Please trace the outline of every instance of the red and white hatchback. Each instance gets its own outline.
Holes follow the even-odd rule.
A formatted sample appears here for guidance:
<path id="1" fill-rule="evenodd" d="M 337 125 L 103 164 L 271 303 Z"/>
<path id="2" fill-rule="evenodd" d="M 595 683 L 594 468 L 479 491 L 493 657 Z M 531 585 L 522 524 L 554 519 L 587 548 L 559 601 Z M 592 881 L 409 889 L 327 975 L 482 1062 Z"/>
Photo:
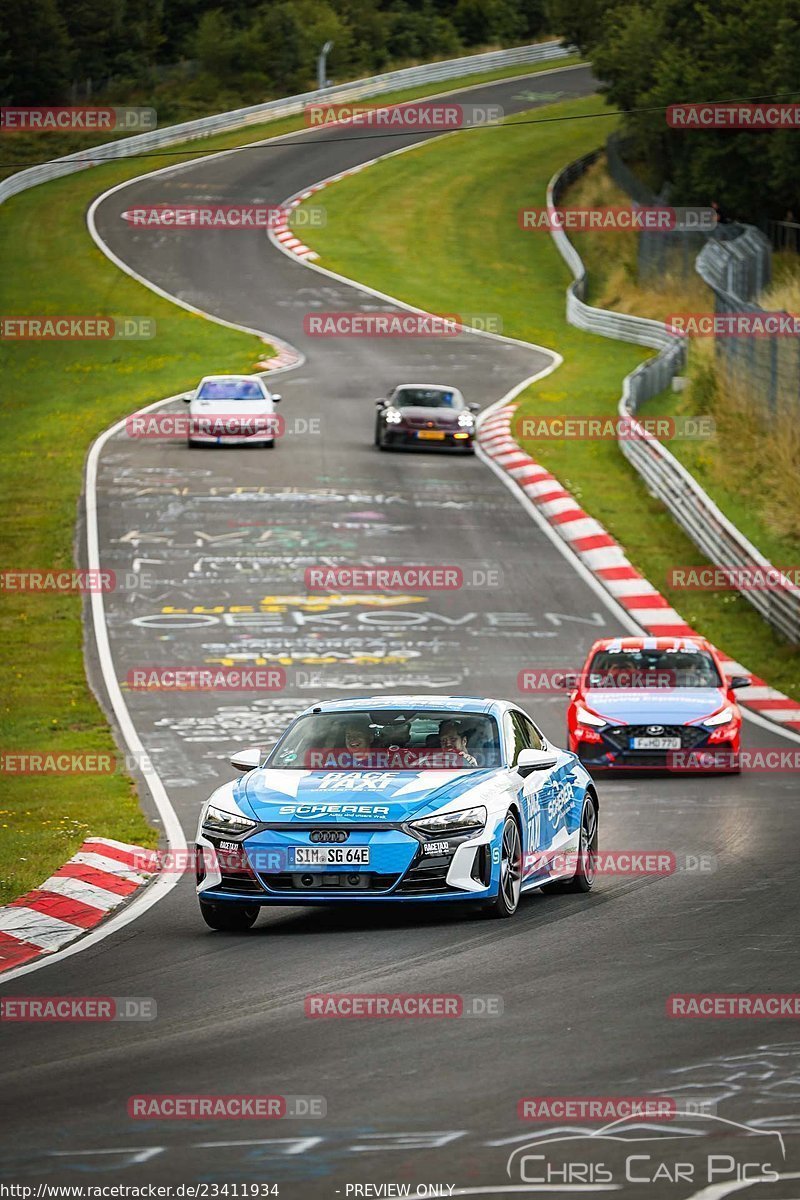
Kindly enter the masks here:
<path id="1" fill-rule="evenodd" d="M 726 677 L 715 649 L 702 638 L 633 636 L 601 639 L 594 643 L 571 695 L 568 710 L 568 746 L 591 771 L 625 768 L 714 771 L 739 771 L 741 716 L 733 690 L 751 685 L 747 676 Z"/>

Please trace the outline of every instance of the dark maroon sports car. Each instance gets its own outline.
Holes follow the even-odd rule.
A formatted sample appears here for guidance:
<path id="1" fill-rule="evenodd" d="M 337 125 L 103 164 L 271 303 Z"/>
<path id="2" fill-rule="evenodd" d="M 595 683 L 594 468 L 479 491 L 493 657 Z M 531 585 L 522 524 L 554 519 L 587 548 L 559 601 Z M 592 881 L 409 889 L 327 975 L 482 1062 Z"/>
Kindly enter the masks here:
<path id="1" fill-rule="evenodd" d="M 381 451 L 394 447 L 456 451 L 463 453 L 472 453 L 475 428 L 475 413 L 480 407 L 476 404 L 467 404 L 459 390 L 442 385 L 428 384 L 402 384 L 395 388 L 388 397 L 378 400 L 375 430 L 375 443 Z"/>

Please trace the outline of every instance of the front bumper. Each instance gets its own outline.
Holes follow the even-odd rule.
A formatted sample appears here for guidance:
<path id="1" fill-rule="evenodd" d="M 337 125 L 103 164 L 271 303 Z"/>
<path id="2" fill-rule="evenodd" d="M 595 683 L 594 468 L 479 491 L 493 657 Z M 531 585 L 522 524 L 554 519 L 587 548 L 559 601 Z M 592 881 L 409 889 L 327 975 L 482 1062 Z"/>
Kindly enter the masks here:
<path id="1" fill-rule="evenodd" d="M 424 841 L 402 826 L 374 828 L 359 826 L 336 826 L 337 831 L 348 834 L 343 847 L 369 848 L 369 865 L 298 866 L 294 861 L 294 849 L 311 846 L 311 830 L 265 825 L 239 839 L 224 839 L 202 832 L 197 839 L 197 886 L 200 899 L 216 902 L 245 902 L 249 904 L 290 906 L 338 903 L 483 900 L 496 896 L 500 869 L 494 864 L 489 832 Z"/>
<path id="2" fill-rule="evenodd" d="M 387 426 L 381 433 L 381 443 L 387 447 L 426 450 L 435 450 L 466 453 L 472 452 L 474 448 L 474 431 L 469 431 L 466 437 L 455 435 L 467 432 L 460 429 L 456 431 L 442 430 L 418 430 Z M 417 436 L 429 432 L 443 433 L 443 437 L 433 439 Z"/>
<path id="3" fill-rule="evenodd" d="M 247 434 L 225 434 L 217 435 L 204 432 L 194 432 L 190 430 L 187 436 L 189 444 L 200 445 L 224 445 L 228 446 L 261 445 L 272 444 L 275 439 L 274 434 L 257 431 Z"/>
<path id="4" fill-rule="evenodd" d="M 710 742 L 711 731 L 699 725 L 680 725 L 664 726 L 662 736 L 680 740 L 680 747 L 668 750 L 633 749 L 633 739 L 648 736 L 647 726 L 618 725 L 596 730 L 601 740 L 589 742 L 578 739 L 574 733 L 570 735 L 570 747 L 585 767 L 592 773 L 605 770 L 626 770 L 660 771 L 677 774 L 682 772 L 705 773 L 739 769 L 739 735 L 727 742 Z"/>

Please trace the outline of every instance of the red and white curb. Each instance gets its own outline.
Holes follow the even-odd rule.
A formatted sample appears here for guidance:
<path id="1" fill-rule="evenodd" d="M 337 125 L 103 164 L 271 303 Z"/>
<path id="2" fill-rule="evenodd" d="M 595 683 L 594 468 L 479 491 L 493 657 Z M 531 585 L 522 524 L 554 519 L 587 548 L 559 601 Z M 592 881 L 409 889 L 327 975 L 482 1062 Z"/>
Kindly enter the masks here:
<path id="1" fill-rule="evenodd" d="M 277 353 L 271 358 L 258 361 L 255 366 L 262 371 L 273 372 L 298 365 L 302 360 L 301 354 L 288 344 L 278 345 L 276 342 Z"/>
<path id="2" fill-rule="evenodd" d="M 477 439 L 487 456 L 512 479 L 599 582 L 640 627 L 653 636 L 702 637 L 688 624 L 658 591 L 628 560 L 623 550 L 599 522 L 582 509 L 572 494 L 546 469 L 523 450 L 510 432 L 515 405 L 507 405 L 490 414 L 480 425 Z M 768 685 L 744 666 L 718 650 L 728 675 L 749 675 L 752 684 L 738 693 L 737 700 L 756 714 L 800 734 L 800 704 Z"/>
<path id="3" fill-rule="evenodd" d="M 271 239 L 277 242 L 286 250 L 303 259 L 315 260 L 319 256 L 313 249 L 305 245 L 289 225 L 288 217 L 270 230 Z M 318 185 L 306 190 L 302 195 L 287 202 L 283 207 L 287 210 L 295 209 L 306 199 L 310 198 L 313 193 L 321 189 Z"/>
<path id="4" fill-rule="evenodd" d="M 147 883 L 158 869 L 158 853 L 137 846 L 102 838 L 88 838 L 73 857 L 36 889 L 0 908 L 0 973 L 62 948 L 98 924 L 113 910 L 125 903 Z"/>
<path id="5" fill-rule="evenodd" d="M 304 260 L 311 262 L 319 258 L 318 253 L 303 243 L 294 230 L 289 227 L 288 219 L 268 230 L 268 235 L 273 242 L 286 252 L 291 253 Z M 294 210 L 314 195 L 333 183 L 363 170 L 370 163 L 364 163 L 325 179 L 286 200 L 281 207 L 288 211 Z"/>

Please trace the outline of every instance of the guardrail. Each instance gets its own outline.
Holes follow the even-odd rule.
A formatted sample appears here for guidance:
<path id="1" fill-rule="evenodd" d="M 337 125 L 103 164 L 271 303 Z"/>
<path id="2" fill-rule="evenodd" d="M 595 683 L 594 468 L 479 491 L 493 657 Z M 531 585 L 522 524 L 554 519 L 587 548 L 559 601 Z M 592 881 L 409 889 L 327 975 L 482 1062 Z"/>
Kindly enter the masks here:
<path id="1" fill-rule="evenodd" d="M 717 293 L 728 293 L 731 301 L 750 301 L 768 286 L 771 280 L 771 246 L 765 235 L 754 226 L 739 226 L 740 232 L 735 236 L 707 241 L 697 258 L 696 269 L 707 284 Z"/>
<path id="2" fill-rule="evenodd" d="M 564 58 L 575 51 L 555 40 L 538 43 L 407 68 L 374 76 L 326 89 L 318 90 L 189 121 L 92 147 L 18 172 L 0 182 L 0 202 L 33 186 L 112 160 L 125 158 L 172 144 L 202 138 L 299 113 L 309 104 L 354 101 L 426 83 L 445 81 L 466 75 L 484 73 L 514 65 L 534 64 Z"/>
<path id="3" fill-rule="evenodd" d="M 715 338 L 715 351 L 718 359 L 722 360 L 727 377 L 738 381 L 751 399 L 762 406 L 766 419 L 771 420 L 780 415 L 787 420 L 796 420 L 800 410 L 800 341 L 794 316 L 789 313 L 765 309 L 753 300 L 769 282 L 771 274 L 771 246 L 764 234 L 752 227 L 746 227 L 745 233 L 734 241 L 708 244 L 697 257 L 696 269 L 715 295 L 715 314 L 740 316 L 746 314 L 754 318 L 754 323 L 764 328 L 770 320 L 785 321 L 785 331 L 771 336 L 760 336 L 756 328 L 748 329 L 737 319 L 735 333 Z"/>
<path id="4" fill-rule="evenodd" d="M 644 435 L 640 438 L 620 438 L 619 448 L 643 479 L 650 492 L 661 501 L 700 550 L 717 566 L 769 572 L 775 568 L 728 519 L 693 477 L 659 441 Z M 567 290 L 567 320 L 571 325 L 595 334 L 656 349 L 660 353 L 641 364 L 625 378 L 617 412 L 625 419 L 634 418 L 642 403 L 663 391 L 686 364 L 686 346 L 683 339 L 673 336 L 661 322 L 588 306 L 584 301 L 587 277 L 585 265 L 562 229 L 552 231 L 553 241 L 575 277 Z M 793 643 L 800 642 L 800 589 L 787 580 L 786 586 L 775 590 L 742 590 L 742 594 L 767 621 Z M 567 186 L 582 175 L 601 153 L 597 150 L 568 165 L 548 183 L 547 206 L 551 211 L 558 205 Z"/>

